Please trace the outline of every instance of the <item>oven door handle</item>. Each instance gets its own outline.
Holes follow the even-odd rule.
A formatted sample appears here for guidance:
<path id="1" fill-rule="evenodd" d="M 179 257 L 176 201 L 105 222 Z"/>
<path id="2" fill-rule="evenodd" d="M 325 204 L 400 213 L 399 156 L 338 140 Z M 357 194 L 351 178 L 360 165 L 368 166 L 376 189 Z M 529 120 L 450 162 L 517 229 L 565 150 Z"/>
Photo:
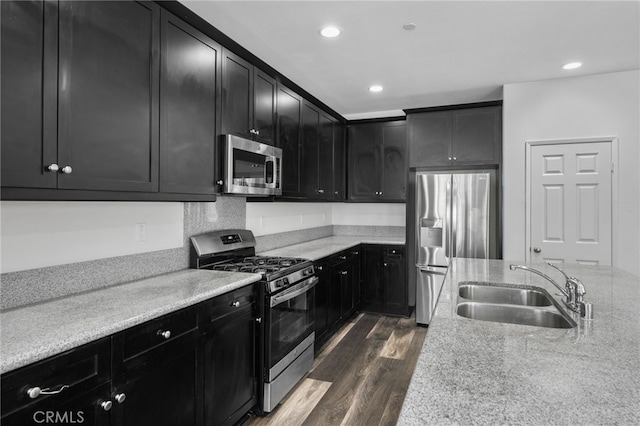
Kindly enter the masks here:
<path id="1" fill-rule="evenodd" d="M 270 307 L 274 307 L 278 305 L 294 298 L 306 292 L 315 286 L 319 281 L 319 277 L 313 277 L 299 284 L 298 284 L 282 293 L 271 298 L 270 303 Z"/>

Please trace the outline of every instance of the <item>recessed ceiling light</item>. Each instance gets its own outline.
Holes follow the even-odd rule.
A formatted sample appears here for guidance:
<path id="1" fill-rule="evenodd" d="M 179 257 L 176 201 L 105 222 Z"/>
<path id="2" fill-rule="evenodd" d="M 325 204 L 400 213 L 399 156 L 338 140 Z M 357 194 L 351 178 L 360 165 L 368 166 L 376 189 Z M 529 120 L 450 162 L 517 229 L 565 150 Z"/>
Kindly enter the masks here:
<path id="1" fill-rule="evenodd" d="M 582 66 L 582 63 L 578 62 L 574 62 L 563 65 L 562 69 L 569 70 L 576 69 Z"/>
<path id="2" fill-rule="evenodd" d="M 374 92 L 381 92 L 383 89 L 384 88 L 380 85 L 373 85 L 369 87 L 369 91 Z"/>
<path id="3" fill-rule="evenodd" d="M 341 30 L 338 28 L 334 26 L 329 26 L 322 28 L 319 32 L 323 37 L 328 38 L 333 38 L 338 36 L 341 34 Z"/>
<path id="4" fill-rule="evenodd" d="M 415 29 L 418 26 L 415 23 L 411 22 L 407 23 L 406 22 L 403 26 L 404 29 L 408 31 Z"/>

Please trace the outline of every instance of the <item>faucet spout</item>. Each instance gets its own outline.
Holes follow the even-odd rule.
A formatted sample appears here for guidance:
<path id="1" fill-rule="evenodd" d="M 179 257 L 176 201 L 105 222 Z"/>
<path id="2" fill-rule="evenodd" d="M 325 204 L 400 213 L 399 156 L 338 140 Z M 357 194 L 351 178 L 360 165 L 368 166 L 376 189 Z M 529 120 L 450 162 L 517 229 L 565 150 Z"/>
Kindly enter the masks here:
<path id="1" fill-rule="evenodd" d="M 562 292 L 565 297 L 569 298 L 569 293 L 566 289 L 562 287 L 554 280 L 547 275 L 535 269 L 522 265 L 511 264 L 509 267 L 511 271 L 518 269 L 520 269 L 534 273 L 544 278 L 553 284 L 556 288 Z"/>

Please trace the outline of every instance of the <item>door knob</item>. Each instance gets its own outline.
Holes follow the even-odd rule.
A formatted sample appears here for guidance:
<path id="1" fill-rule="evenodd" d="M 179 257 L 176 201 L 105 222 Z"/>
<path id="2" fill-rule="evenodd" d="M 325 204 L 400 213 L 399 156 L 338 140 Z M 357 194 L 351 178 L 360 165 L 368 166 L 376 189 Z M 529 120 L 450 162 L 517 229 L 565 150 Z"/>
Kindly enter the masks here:
<path id="1" fill-rule="evenodd" d="M 539 247 L 534 247 L 533 250 L 535 253 L 539 253 L 543 250 Z"/>

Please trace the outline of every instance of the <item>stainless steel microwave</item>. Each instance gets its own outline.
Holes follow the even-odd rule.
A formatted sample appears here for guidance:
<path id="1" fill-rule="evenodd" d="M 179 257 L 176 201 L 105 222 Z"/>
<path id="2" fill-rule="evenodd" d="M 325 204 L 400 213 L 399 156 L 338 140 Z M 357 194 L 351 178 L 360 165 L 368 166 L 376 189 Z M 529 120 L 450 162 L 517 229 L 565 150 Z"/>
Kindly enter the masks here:
<path id="1" fill-rule="evenodd" d="M 282 195 L 282 150 L 276 147 L 232 135 L 225 135 L 222 141 L 223 167 L 223 180 L 217 183 L 222 185 L 224 193 L 254 196 Z"/>

